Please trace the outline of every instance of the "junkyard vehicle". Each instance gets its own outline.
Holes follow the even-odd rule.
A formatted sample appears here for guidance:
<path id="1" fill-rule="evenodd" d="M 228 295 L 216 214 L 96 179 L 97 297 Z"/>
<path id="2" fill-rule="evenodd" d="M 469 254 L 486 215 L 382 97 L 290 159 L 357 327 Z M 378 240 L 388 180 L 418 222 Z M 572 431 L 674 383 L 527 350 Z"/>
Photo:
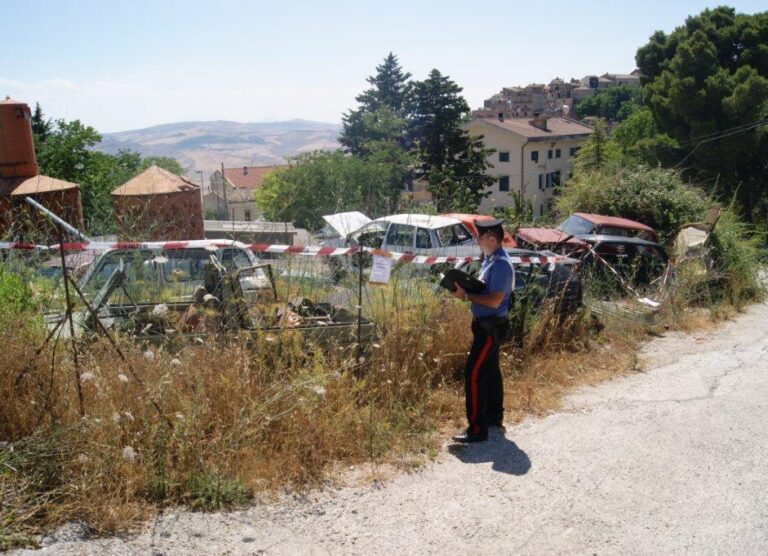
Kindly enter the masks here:
<path id="1" fill-rule="evenodd" d="M 230 332 L 278 334 L 287 330 L 295 330 L 309 340 L 322 343 L 333 341 L 349 343 L 356 340 L 358 329 L 356 317 L 344 308 L 305 299 L 284 303 L 278 302 L 278 291 L 271 265 L 261 263 L 246 246 L 238 242 L 218 241 L 189 242 L 184 249 L 111 250 L 100 256 L 80 283 L 104 326 L 129 333 L 138 339 L 156 343 Z M 94 322 L 90 312 L 85 312 L 76 319 L 83 329 L 98 332 L 100 327 Z M 369 340 L 373 333 L 373 324 L 363 319 L 360 324 L 361 339 Z"/>
<path id="2" fill-rule="evenodd" d="M 590 235 L 583 236 L 583 240 L 593 248 L 582 255 L 582 260 L 585 265 L 592 264 L 596 268 L 600 268 L 600 263 L 604 262 L 611 266 L 622 278 L 628 279 L 635 284 L 648 284 L 664 273 L 668 260 L 668 255 L 664 247 L 657 243 L 636 237 L 630 237 L 603 235 Z M 602 261 L 596 261 L 598 257 Z"/>
<path id="3" fill-rule="evenodd" d="M 641 223 L 623 218 L 583 213 L 575 213 L 554 229 L 544 228 L 521 228 L 516 231 L 515 238 L 519 245 L 529 248 L 546 248 L 556 252 L 583 259 L 586 264 L 597 262 L 606 262 L 614 266 L 620 274 L 636 283 L 647 283 L 660 274 L 666 265 L 668 257 L 665 248 L 658 243 L 657 235 L 653 229 Z"/>
<path id="4" fill-rule="evenodd" d="M 520 247 L 529 248 L 542 248 L 549 249 L 562 253 L 580 255 L 587 251 L 590 237 L 599 236 L 607 236 L 637 238 L 654 243 L 658 243 L 657 235 L 653 229 L 642 223 L 623 218 L 585 213 L 574 213 L 554 229 L 546 228 L 519 228 L 515 233 L 515 238 Z"/>
<path id="5" fill-rule="evenodd" d="M 325 245 L 336 247 L 359 245 L 395 252 L 452 256 L 470 254 L 479 254 L 479 249 L 476 245 L 472 234 L 460 220 L 452 217 L 418 214 L 398 214 L 373 220 L 350 232 L 333 240 L 326 241 Z"/>
<path id="6" fill-rule="evenodd" d="M 354 230 L 342 235 L 343 228 L 338 226 L 339 235 L 324 242 L 323 246 L 334 247 L 362 246 L 387 251 L 420 255 L 453 256 L 465 257 L 479 255 L 480 251 L 471 232 L 459 219 L 451 217 L 419 214 L 399 214 L 373 220 Z M 332 277 L 337 280 L 348 270 L 358 269 L 358 262 L 361 261 L 365 269 L 371 265 L 371 257 L 367 254 L 358 257 L 331 258 L 329 262 Z M 323 218 L 330 224 L 335 214 Z M 438 268 L 434 267 L 430 270 L 436 272 Z"/>

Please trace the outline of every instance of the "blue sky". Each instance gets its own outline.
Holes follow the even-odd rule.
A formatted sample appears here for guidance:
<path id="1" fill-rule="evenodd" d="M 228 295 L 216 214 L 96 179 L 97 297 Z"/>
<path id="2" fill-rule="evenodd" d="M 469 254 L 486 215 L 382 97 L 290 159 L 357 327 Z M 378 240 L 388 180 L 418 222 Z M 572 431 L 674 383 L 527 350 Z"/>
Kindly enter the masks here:
<path id="1" fill-rule="evenodd" d="M 49 116 L 81 120 L 105 133 L 185 120 L 271 121 L 298 118 L 337 122 L 366 84 L 364 80 L 389 51 L 396 53 L 405 69 L 421 79 L 434 67 L 458 82 L 473 109 L 503 86 L 613 72 L 633 71 L 635 50 L 657 29 L 671 31 L 688 16 L 720 3 L 703 1 L 583 2 L 552 0 L 547 2 L 386 1 L 216 1 L 72 1 L 0 0 L 4 45 L 0 52 L 0 93 L 31 103 L 39 101 Z M 730 2 L 740 12 L 753 13 L 767 9 L 765 0 Z"/>

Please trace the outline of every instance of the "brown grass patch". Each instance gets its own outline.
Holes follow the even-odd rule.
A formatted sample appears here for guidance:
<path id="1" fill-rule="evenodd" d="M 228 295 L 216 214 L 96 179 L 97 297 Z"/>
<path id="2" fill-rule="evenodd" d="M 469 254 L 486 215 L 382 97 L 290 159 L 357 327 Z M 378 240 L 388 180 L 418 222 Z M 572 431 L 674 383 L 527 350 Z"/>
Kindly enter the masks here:
<path id="1" fill-rule="evenodd" d="M 470 343 L 468 307 L 416 286 L 405 290 L 395 285 L 370 294 L 379 337 L 368 353 L 362 374 L 349 348 L 307 349 L 298 333 L 287 332 L 276 338 L 265 335 L 186 347 L 179 351 L 141 348 L 124 339 L 119 341 L 128 361 L 122 361 L 103 338 L 81 347 L 85 418 L 80 419 L 71 353 L 63 340 L 34 355 L 44 336 L 39 323 L 20 314 L 5 314 L 0 323 L 0 398 L 0 439 L 13 442 L 13 451 L 0 448 L 0 489 L 2 509 L 0 548 L 33 542 L 33 534 L 73 519 L 82 520 L 100 534 L 130 529 L 162 506 L 180 504 L 203 511 L 238 506 L 255 494 L 269 495 L 284 487 L 305 489 L 325 485 L 350 465 L 369 478 L 386 476 L 398 469 L 409 469 L 436 455 L 448 423 L 460 428 L 464 419 L 462 370 Z M 527 415 L 544 415 L 559 408 L 564 395 L 581 385 L 594 384 L 637 367 L 636 349 L 647 328 L 629 318 L 613 317 L 599 334 L 589 316 L 561 321 L 545 307 L 528 334 L 524 349 L 503 348 L 501 359 L 508 423 L 518 422 Z"/>

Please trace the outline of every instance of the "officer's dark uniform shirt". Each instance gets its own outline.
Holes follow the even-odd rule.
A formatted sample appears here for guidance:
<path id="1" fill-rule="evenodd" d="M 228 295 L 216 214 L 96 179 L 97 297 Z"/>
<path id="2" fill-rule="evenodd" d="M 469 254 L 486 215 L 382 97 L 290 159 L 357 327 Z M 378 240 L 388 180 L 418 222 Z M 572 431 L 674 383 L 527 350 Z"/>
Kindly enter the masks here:
<path id="1" fill-rule="evenodd" d="M 477 278 L 487 284 L 481 294 L 488 294 L 492 292 L 504 292 L 504 297 L 500 305 L 495 309 L 471 303 L 471 311 L 474 318 L 503 317 L 508 316 L 512 286 L 514 282 L 514 269 L 504 249 L 500 247 L 484 260 Z"/>

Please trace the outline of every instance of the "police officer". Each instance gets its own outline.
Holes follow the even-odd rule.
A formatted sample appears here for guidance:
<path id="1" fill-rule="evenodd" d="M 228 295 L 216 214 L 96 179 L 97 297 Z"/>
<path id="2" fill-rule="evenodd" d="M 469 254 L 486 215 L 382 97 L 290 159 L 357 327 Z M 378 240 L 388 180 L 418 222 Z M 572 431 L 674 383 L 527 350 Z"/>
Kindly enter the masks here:
<path id="1" fill-rule="evenodd" d="M 484 257 L 478 278 L 486 284 L 481 293 L 468 293 L 457 283 L 453 296 L 471 302 L 473 341 L 465 369 L 465 390 L 468 427 L 464 432 L 453 437 L 454 441 L 465 443 L 487 441 L 489 427 L 502 426 L 503 414 L 503 386 L 499 363 L 499 344 L 508 340 L 511 333 L 508 316 L 514 279 L 514 267 L 502 247 L 504 233 L 501 220 L 475 221 L 478 232 L 477 242 L 483 253 Z"/>

